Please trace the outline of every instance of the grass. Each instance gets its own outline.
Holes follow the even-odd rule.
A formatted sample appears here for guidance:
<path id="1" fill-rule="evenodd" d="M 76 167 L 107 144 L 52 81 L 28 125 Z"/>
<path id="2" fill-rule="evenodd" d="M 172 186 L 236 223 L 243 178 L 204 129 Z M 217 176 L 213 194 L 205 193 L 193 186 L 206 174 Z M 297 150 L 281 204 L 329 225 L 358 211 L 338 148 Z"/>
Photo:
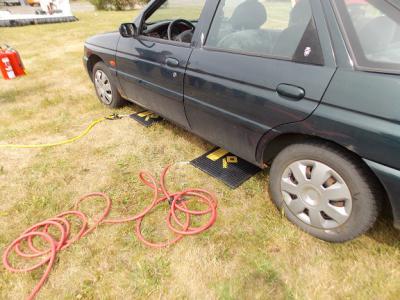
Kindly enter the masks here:
<path id="1" fill-rule="evenodd" d="M 268 173 L 263 171 L 234 192 L 217 181 L 189 166 L 172 173 L 168 184 L 173 191 L 186 186 L 206 188 L 215 192 L 219 200 L 219 216 L 214 228 L 202 235 L 185 239 L 169 249 L 157 250 L 148 249 L 139 243 L 133 234 L 134 224 L 103 226 L 95 232 L 61 253 L 48 281 L 40 293 L 38 299 L 251 299 L 398 299 L 400 294 L 400 234 L 392 228 L 390 220 L 381 219 L 371 232 L 349 243 L 334 245 L 317 240 L 304 233 L 282 218 L 269 199 L 267 192 Z M 109 193 L 114 200 L 113 216 L 131 215 L 141 210 L 150 200 L 151 192 L 140 184 L 136 174 L 144 168 L 158 174 L 164 165 L 170 162 L 192 160 L 213 146 L 165 121 L 149 129 L 145 129 L 129 119 L 100 124 L 89 137 L 70 146 L 41 150 L 0 150 L 0 250 L 4 248 L 28 226 L 72 207 L 76 198 L 87 192 L 102 191 Z M 80 22 L 0 29 L 1 41 L 12 45 L 21 51 L 29 76 L 12 81 L 0 81 L 0 143 L 22 142 L 27 143 L 47 142 L 69 137 L 82 130 L 93 119 L 110 113 L 99 104 L 81 61 L 83 42 L 89 35 L 117 29 L 120 23 L 131 20 L 137 12 L 97 12 L 78 14 Z M 0 278 L 0 299 L 20 299 L 26 296 L 41 276 L 41 270 L 30 274 L 10 274 L 1 267 Z M 151 236 L 165 236 L 164 211 L 161 209 L 144 222 L 145 233 Z M 96 202 L 89 210 L 94 213 L 101 211 L 102 203 Z M 139 110 L 134 105 L 118 111 L 128 113 Z"/>

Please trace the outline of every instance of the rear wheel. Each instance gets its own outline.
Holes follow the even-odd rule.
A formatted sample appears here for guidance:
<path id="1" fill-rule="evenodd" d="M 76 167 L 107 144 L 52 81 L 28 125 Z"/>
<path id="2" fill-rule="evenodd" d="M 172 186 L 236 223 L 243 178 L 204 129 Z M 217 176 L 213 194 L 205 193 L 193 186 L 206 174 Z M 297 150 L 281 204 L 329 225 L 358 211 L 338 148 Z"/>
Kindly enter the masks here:
<path id="1" fill-rule="evenodd" d="M 355 157 L 343 150 L 323 142 L 311 142 L 292 145 L 284 149 L 274 160 L 270 173 L 270 193 L 275 204 L 284 211 L 290 221 L 312 235 L 323 240 L 331 242 L 342 242 L 350 240 L 364 233 L 374 225 L 378 214 L 379 187 L 375 179 L 364 165 Z"/>
<path id="2" fill-rule="evenodd" d="M 117 108 L 122 106 L 125 104 L 125 100 L 121 96 L 118 91 L 108 68 L 103 62 L 97 62 L 94 67 L 92 74 L 95 87 L 97 95 L 101 103 L 111 108 Z"/>

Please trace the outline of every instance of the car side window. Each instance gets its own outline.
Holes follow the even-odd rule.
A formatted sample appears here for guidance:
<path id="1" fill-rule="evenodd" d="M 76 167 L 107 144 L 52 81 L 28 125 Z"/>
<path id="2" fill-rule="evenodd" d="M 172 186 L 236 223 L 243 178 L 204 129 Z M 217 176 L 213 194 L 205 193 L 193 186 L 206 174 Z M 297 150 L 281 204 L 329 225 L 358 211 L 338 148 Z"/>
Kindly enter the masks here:
<path id="1" fill-rule="evenodd" d="M 141 35 L 159 39 L 168 40 L 176 42 L 189 43 L 191 42 L 196 28 L 205 4 L 205 0 L 165 0 L 160 2 L 158 7 L 147 16 L 145 16 L 145 21 L 140 33 Z"/>
<path id="2" fill-rule="evenodd" d="M 400 9 L 385 1 L 365 0 L 340 0 L 336 2 L 339 5 L 341 17 L 358 65 L 365 67 L 376 69 L 393 70 L 397 72 L 400 70 Z"/>
<path id="3" fill-rule="evenodd" d="M 205 4 L 205 0 L 167 0 L 156 10 L 146 19 L 146 23 L 155 23 L 161 21 L 167 20 L 184 19 L 192 21 L 198 20 Z"/>
<path id="4" fill-rule="evenodd" d="M 309 0 L 284 0 L 280 1 L 266 0 L 222 0 L 218 8 L 211 26 L 205 46 L 217 49 L 242 52 L 291 60 L 298 62 L 322 65 L 323 61 L 322 51 Z"/>

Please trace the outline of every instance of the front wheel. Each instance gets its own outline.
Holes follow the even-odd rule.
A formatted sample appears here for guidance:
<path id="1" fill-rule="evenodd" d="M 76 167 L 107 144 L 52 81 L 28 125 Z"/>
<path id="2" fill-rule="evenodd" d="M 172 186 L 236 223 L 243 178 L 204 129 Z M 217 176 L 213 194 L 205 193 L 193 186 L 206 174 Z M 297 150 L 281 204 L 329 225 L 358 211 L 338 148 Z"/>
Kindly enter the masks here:
<path id="1" fill-rule="evenodd" d="M 121 96 L 112 79 L 111 74 L 107 66 L 103 62 L 99 62 L 94 65 L 92 76 L 93 76 L 93 80 L 98 98 L 102 104 L 111 108 L 117 108 L 122 106 L 125 104 L 125 100 Z"/>
<path id="2" fill-rule="evenodd" d="M 283 210 L 288 219 L 303 230 L 320 239 L 331 242 L 343 242 L 353 239 L 369 230 L 376 221 L 379 209 L 379 186 L 370 171 L 363 165 L 359 159 L 341 149 L 324 142 L 311 142 L 307 143 L 297 144 L 286 147 L 275 159 L 270 170 L 270 192 L 272 199 L 279 209 Z"/>

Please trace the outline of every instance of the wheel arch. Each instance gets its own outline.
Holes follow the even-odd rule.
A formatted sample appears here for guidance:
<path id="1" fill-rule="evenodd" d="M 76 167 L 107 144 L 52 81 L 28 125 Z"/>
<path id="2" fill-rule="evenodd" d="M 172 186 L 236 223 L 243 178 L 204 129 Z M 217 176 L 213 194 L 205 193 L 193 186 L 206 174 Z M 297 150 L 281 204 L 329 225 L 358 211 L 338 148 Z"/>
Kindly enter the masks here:
<path id="1" fill-rule="evenodd" d="M 101 61 L 102 62 L 104 62 L 102 58 L 99 56 L 95 54 L 93 54 L 88 58 L 87 67 L 88 71 L 91 76 L 92 81 L 93 80 L 92 76 L 93 72 L 93 69 L 96 64 L 97 63 Z"/>
<path id="2" fill-rule="evenodd" d="M 370 174 L 372 179 L 376 181 L 376 183 L 382 194 L 382 208 L 389 211 L 393 218 L 393 207 L 388 193 L 378 175 L 374 171 L 363 159 L 360 155 L 348 148 L 334 141 L 315 136 L 302 133 L 283 133 L 278 135 L 277 135 L 270 140 L 264 144 L 262 152 L 262 160 L 263 164 L 267 164 L 273 161 L 274 158 L 284 149 L 288 146 L 296 143 L 309 142 L 320 142 L 328 144 L 333 147 L 340 149 L 347 153 L 360 162 Z"/>

